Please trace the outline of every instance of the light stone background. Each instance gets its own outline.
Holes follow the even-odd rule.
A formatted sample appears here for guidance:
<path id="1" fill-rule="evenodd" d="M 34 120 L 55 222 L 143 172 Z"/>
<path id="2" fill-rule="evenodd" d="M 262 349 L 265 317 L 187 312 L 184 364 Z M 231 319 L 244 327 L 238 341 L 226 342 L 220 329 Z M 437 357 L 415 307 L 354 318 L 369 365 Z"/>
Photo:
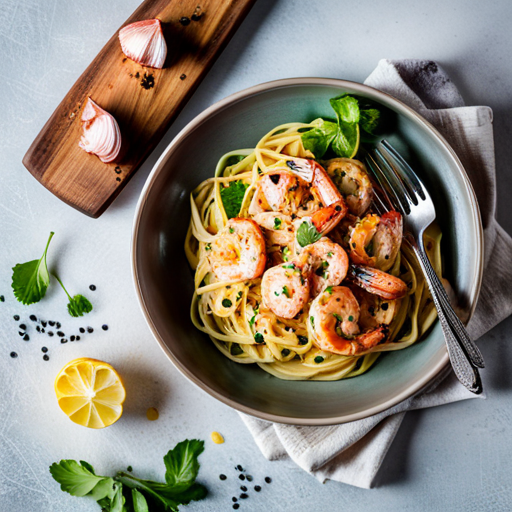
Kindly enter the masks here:
<path id="1" fill-rule="evenodd" d="M 241 511 L 415 510 L 486 511 L 512 510 L 512 349 L 509 345 L 511 318 L 480 340 L 488 368 L 482 373 L 488 400 L 475 400 L 408 414 L 380 472 L 376 489 L 368 491 L 332 482 L 323 485 L 292 464 L 265 461 L 235 412 L 197 389 L 177 372 L 154 341 L 139 310 L 132 283 L 129 258 L 132 219 L 138 195 L 154 162 L 179 129 L 210 104 L 236 91 L 264 81 L 296 76 L 321 76 L 363 81 L 381 58 L 430 58 L 442 63 L 461 90 L 468 104 L 488 104 L 494 109 L 498 184 L 498 219 L 512 233 L 511 201 L 512 61 L 512 4 L 505 2 L 420 0 L 343 2 L 337 1 L 259 0 L 240 29 L 164 139 L 115 203 L 99 220 L 90 219 L 61 203 L 33 179 L 20 162 L 30 143 L 76 79 L 119 26 L 139 4 L 137 0 L 0 0 L 0 291 L 7 299 L 0 306 L 0 512 L 97 511 L 96 503 L 63 494 L 48 473 L 48 466 L 61 458 L 87 459 L 101 474 L 132 465 L 139 476 L 162 477 L 162 455 L 186 436 L 207 440 L 199 479 L 211 490 L 207 500 L 189 505 L 188 511 L 231 511 L 231 498 L 239 486 L 233 466 L 240 463 L 259 480 L 270 474 L 274 482 L 244 502 Z M 123 374 L 128 394 L 124 416 L 117 424 L 103 431 L 89 431 L 68 421 L 57 406 L 53 390 L 54 376 L 67 361 L 84 355 L 110 361 Z M 57 232 L 50 249 L 50 260 L 72 293 L 84 293 L 94 302 L 94 311 L 85 320 L 66 318 L 64 295 L 53 283 L 43 303 L 27 307 L 16 304 L 10 291 L 11 266 L 38 257 L 50 230 Z M 67 335 L 82 325 L 95 327 L 95 333 L 73 344 L 62 345 L 32 330 L 30 343 L 22 342 L 12 317 L 15 313 L 61 319 Z M 149 423 L 144 413 L 150 405 L 160 409 L 160 420 Z M 215 446 L 209 438 L 211 430 L 219 430 L 226 438 L 225 445 Z M 49 346 L 50 362 L 42 361 L 41 345 Z M 221 471 L 230 477 L 225 483 L 218 480 Z M 20 354 L 15 361 L 8 356 L 13 349 Z M 109 323 L 108 333 L 100 330 L 101 323 Z M 97 292 L 87 290 L 90 283 L 97 284 Z"/>

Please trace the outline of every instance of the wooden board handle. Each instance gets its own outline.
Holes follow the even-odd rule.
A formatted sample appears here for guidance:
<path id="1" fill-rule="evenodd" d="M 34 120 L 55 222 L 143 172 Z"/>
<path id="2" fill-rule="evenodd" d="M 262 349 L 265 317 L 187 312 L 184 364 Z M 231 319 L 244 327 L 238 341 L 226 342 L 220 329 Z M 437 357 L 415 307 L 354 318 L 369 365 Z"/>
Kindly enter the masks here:
<path id="1" fill-rule="evenodd" d="M 182 17 L 190 18 L 198 6 L 198 0 L 146 0 L 122 26 L 141 20 L 156 18 L 161 20 L 168 49 L 167 59 L 163 69 L 146 68 L 126 58 L 122 52 L 117 31 L 73 86 L 38 135 L 24 157 L 23 164 L 45 187 L 69 205 L 94 218 L 99 217 L 112 202 L 160 140 L 229 40 L 256 0 L 202 0 L 199 4 L 202 15 L 198 21 L 191 21 L 187 26 L 179 22 Z M 78 146 L 82 132 L 81 115 L 88 96 L 114 116 L 119 123 L 123 140 L 123 149 L 118 161 L 107 165 L 94 155 L 87 153 Z"/>

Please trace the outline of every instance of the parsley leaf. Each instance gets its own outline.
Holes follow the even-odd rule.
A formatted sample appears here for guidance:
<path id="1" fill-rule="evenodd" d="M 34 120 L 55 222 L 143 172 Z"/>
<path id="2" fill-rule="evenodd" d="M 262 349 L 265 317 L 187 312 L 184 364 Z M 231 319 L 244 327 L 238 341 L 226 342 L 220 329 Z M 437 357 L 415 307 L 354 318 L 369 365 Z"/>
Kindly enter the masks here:
<path id="1" fill-rule="evenodd" d="M 314 225 L 309 222 L 305 221 L 302 222 L 297 231 L 297 240 L 300 246 L 303 247 L 316 242 L 320 239 L 322 235 L 318 231 Z"/>
<path id="2" fill-rule="evenodd" d="M 39 260 L 33 260 L 22 264 L 18 264 L 13 268 L 12 281 L 12 287 L 16 299 L 26 305 L 39 302 L 45 295 L 50 282 L 50 276 L 48 271 L 46 258 L 49 244 L 55 232 L 51 232 L 48 239 L 46 247 L 42 256 Z"/>
<path id="3" fill-rule="evenodd" d="M 87 313 L 92 311 L 93 307 L 90 301 L 84 296 L 79 294 L 72 297 L 70 295 L 67 291 L 62 282 L 56 274 L 53 274 L 65 292 L 69 299 L 67 307 L 69 314 L 73 317 L 80 317 Z"/>
<path id="4" fill-rule="evenodd" d="M 220 193 L 221 199 L 228 219 L 235 218 L 239 214 L 244 196 L 248 185 L 239 180 L 233 182 L 227 187 L 220 187 Z"/>
<path id="5" fill-rule="evenodd" d="M 379 123 L 380 118 L 380 114 L 379 110 L 372 108 L 365 109 L 361 108 L 360 113 L 360 128 L 372 135 L 374 131 L 377 127 Z"/>
<path id="6" fill-rule="evenodd" d="M 340 157 L 352 158 L 357 152 L 359 145 L 359 128 L 360 112 L 357 100 L 351 96 L 347 95 L 343 95 L 330 100 L 331 105 L 336 114 L 338 122 L 338 130 L 332 144 L 333 151 Z"/>
<path id="7" fill-rule="evenodd" d="M 304 148 L 312 152 L 317 159 L 322 158 L 335 137 L 339 126 L 335 123 L 320 118 L 313 121 L 314 128 L 302 134 L 301 138 Z"/>
<path id="8" fill-rule="evenodd" d="M 185 440 L 168 452 L 164 458 L 164 463 L 166 467 L 165 483 L 139 479 L 128 473 L 120 472 L 114 477 L 96 476 L 91 465 L 83 461 L 65 460 L 52 464 L 50 472 L 55 480 L 60 484 L 62 490 L 76 496 L 92 496 L 102 508 L 103 512 L 148 512 L 152 510 L 178 512 L 179 505 L 202 499 L 207 495 L 207 489 L 202 485 L 195 482 L 199 469 L 198 457 L 204 449 L 204 442 L 197 440 Z"/>
<path id="9" fill-rule="evenodd" d="M 105 480 L 109 483 L 111 489 L 114 482 L 112 478 L 96 476 L 91 466 L 83 461 L 78 462 L 74 460 L 62 460 L 58 463 L 55 463 L 50 466 L 50 472 L 54 479 L 61 484 L 61 490 L 75 496 L 84 496 L 90 494 L 96 487 L 101 485 L 101 489 L 103 489 Z M 97 498 L 98 500 L 108 495 L 106 494 Z"/>

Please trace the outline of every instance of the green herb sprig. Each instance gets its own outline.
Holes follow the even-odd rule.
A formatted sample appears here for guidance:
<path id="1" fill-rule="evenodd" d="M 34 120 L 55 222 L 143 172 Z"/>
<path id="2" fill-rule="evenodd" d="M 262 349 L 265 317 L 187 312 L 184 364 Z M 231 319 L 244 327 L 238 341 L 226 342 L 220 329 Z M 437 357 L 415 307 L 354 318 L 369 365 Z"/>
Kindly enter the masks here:
<path id="1" fill-rule="evenodd" d="M 105 512 L 135 512 L 164 511 L 177 512 L 180 505 L 186 505 L 192 500 L 197 501 L 206 497 L 207 489 L 201 484 L 195 482 L 200 466 L 197 458 L 204 451 L 204 442 L 194 439 L 180 442 L 164 456 L 163 460 L 166 468 L 165 483 L 156 482 L 137 478 L 127 472 L 118 472 L 115 477 L 100 476 L 96 475 L 92 466 L 85 461 L 63 460 L 50 466 L 50 472 L 52 476 L 61 486 L 61 490 L 77 497 L 92 496 Z"/>

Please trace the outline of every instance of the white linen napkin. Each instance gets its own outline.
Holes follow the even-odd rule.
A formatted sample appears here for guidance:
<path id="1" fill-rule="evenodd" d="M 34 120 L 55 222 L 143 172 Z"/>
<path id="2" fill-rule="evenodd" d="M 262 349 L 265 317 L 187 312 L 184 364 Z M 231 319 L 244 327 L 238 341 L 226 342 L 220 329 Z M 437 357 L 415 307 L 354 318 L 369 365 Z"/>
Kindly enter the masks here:
<path id="1" fill-rule="evenodd" d="M 484 230 L 485 250 L 484 274 L 481 292 L 475 313 L 468 327 L 471 338 L 477 339 L 512 313 L 512 295 L 508 289 L 512 278 L 512 268 L 509 263 L 512 257 L 512 240 L 495 219 L 496 204 L 495 191 L 496 187 L 492 119 L 492 109 L 484 106 L 466 107 L 460 93 L 442 68 L 434 61 L 414 60 L 382 60 L 364 83 L 390 94 L 413 108 L 437 128 L 452 146 L 462 162 L 478 197 Z M 265 457 L 270 460 L 289 459 L 322 481 L 330 479 L 364 488 L 370 488 L 407 410 L 420 409 L 476 397 L 462 386 L 448 367 L 428 388 L 390 409 L 374 416 L 347 424 L 324 427 L 303 427 L 272 423 L 239 413 Z"/>

